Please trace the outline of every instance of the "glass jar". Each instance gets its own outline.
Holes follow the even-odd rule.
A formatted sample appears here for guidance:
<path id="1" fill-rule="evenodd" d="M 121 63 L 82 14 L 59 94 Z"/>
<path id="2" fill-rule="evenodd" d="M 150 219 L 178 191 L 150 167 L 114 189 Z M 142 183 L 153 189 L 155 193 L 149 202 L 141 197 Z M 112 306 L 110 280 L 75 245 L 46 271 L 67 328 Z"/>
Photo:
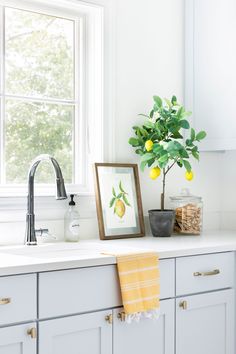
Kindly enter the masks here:
<path id="1" fill-rule="evenodd" d="M 170 197 L 172 207 L 175 211 L 175 216 L 174 231 L 176 234 L 180 234 L 199 235 L 202 230 L 203 206 L 202 198 L 197 196 L 191 195 L 188 189 L 183 189 L 179 196 Z"/>

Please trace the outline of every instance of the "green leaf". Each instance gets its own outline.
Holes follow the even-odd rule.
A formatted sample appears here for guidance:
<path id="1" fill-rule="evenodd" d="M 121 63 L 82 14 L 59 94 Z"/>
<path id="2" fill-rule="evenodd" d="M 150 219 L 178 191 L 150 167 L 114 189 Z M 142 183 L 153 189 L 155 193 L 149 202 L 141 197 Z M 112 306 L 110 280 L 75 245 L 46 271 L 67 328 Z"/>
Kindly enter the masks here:
<path id="1" fill-rule="evenodd" d="M 172 106 L 172 104 L 170 100 L 166 98 L 164 98 L 164 100 L 170 109 Z"/>
<path id="2" fill-rule="evenodd" d="M 159 165 L 160 169 L 164 169 L 167 165 L 168 164 L 168 160 L 161 162 L 159 162 Z"/>
<path id="3" fill-rule="evenodd" d="M 177 100 L 176 96 L 173 95 L 171 101 L 171 102 L 174 106 L 177 102 Z"/>
<path id="4" fill-rule="evenodd" d="M 160 145 L 156 143 L 154 143 L 153 148 L 153 152 L 156 154 L 161 153 L 159 152 L 163 151 L 163 146 Z"/>
<path id="5" fill-rule="evenodd" d="M 147 164 L 148 164 L 148 167 L 152 166 L 153 162 L 154 164 L 155 158 L 154 158 L 150 160 L 149 160 Z"/>
<path id="6" fill-rule="evenodd" d="M 146 165 L 147 165 L 147 161 L 142 161 L 140 164 L 140 168 L 143 173 Z"/>
<path id="7" fill-rule="evenodd" d="M 112 206 L 113 206 L 116 199 L 115 197 L 113 198 L 112 198 L 109 204 L 110 209 Z"/>
<path id="8" fill-rule="evenodd" d="M 136 147 L 140 145 L 138 139 L 131 137 L 133 138 L 130 138 L 128 142 L 130 142 L 128 143 L 134 147 Z"/>
<path id="9" fill-rule="evenodd" d="M 125 192 L 122 186 L 122 182 L 120 180 L 119 184 L 119 188 L 121 192 L 125 193 Z"/>
<path id="10" fill-rule="evenodd" d="M 143 150 L 141 149 L 136 149 L 135 152 L 136 154 L 143 155 Z"/>
<path id="11" fill-rule="evenodd" d="M 180 126 L 185 129 L 189 129 L 190 127 L 189 122 L 186 120 L 180 120 L 179 123 Z"/>
<path id="12" fill-rule="evenodd" d="M 150 121 L 145 122 L 143 126 L 146 128 L 153 129 L 154 127 L 154 123 L 153 123 L 149 120 Z"/>
<path id="13" fill-rule="evenodd" d="M 144 153 L 146 154 L 142 155 L 141 160 L 142 162 L 150 160 L 156 156 L 152 153 Z"/>
<path id="14" fill-rule="evenodd" d="M 153 108 L 150 112 L 149 116 L 151 117 L 149 118 L 153 118 L 154 112 Z"/>
<path id="15" fill-rule="evenodd" d="M 186 118 L 192 115 L 192 112 L 188 111 L 184 111 L 186 112 L 183 112 L 182 117 L 185 118 Z"/>
<path id="16" fill-rule="evenodd" d="M 162 109 L 162 99 L 158 96 L 153 96 L 154 101 L 160 109 L 161 107 Z"/>
<path id="17" fill-rule="evenodd" d="M 186 139 L 186 145 L 189 146 L 193 146 L 192 140 L 190 139 Z"/>
<path id="18" fill-rule="evenodd" d="M 177 161 L 178 166 L 181 168 L 183 167 L 183 163 L 181 161 Z"/>
<path id="19" fill-rule="evenodd" d="M 189 158 L 189 155 L 185 149 L 183 148 L 180 152 L 180 156 L 183 158 Z"/>
<path id="20" fill-rule="evenodd" d="M 177 139 L 181 139 L 184 137 L 177 131 L 173 132 L 173 134 L 171 136 L 171 138 Z"/>
<path id="21" fill-rule="evenodd" d="M 112 193 L 114 197 L 116 197 L 116 193 L 114 187 L 112 187 Z"/>
<path id="22" fill-rule="evenodd" d="M 150 119 L 150 116 L 149 116 L 145 114 L 138 114 L 138 116 L 142 116 L 146 118 Z"/>
<path id="23" fill-rule="evenodd" d="M 158 163 L 162 163 L 168 160 L 168 154 L 167 153 L 163 155 L 158 159 Z"/>
<path id="24" fill-rule="evenodd" d="M 184 167 L 185 167 L 188 172 L 191 172 L 192 168 L 191 169 L 191 165 L 187 160 L 183 160 Z"/>
<path id="25" fill-rule="evenodd" d="M 199 161 L 199 153 L 193 150 L 192 153 L 193 157 Z"/>
<path id="26" fill-rule="evenodd" d="M 181 106 L 177 112 L 177 114 L 176 115 L 178 119 L 181 118 L 184 112 L 184 107 Z"/>
<path id="27" fill-rule="evenodd" d="M 116 199 L 120 199 L 123 195 L 123 193 L 119 193 L 121 194 L 118 194 Z"/>
<path id="28" fill-rule="evenodd" d="M 195 131 L 192 127 L 191 129 L 191 140 L 194 141 L 195 139 Z"/>
<path id="29" fill-rule="evenodd" d="M 199 141 L 205 138 L 207 134 L 206 133 L 205 131 L 200 131 L 196 136 L 196 140 Z"/>
<path id="30" fill-rule="evenodd" d="M 131 206 L 126 196 L 125 197 L 124 193 L 122 197 L 124 201 L 127 206 Z"/>
<path id="31" fill-rule="evenodd" d="M 182 151 L 180 150 L 184 149 L 183 145 L 177 141 L 173 140 L 175 141 L 171 140 L 173 141 L 169 141 L 167 145 L 166 149 L 168 152 L 177 151 Z"/>

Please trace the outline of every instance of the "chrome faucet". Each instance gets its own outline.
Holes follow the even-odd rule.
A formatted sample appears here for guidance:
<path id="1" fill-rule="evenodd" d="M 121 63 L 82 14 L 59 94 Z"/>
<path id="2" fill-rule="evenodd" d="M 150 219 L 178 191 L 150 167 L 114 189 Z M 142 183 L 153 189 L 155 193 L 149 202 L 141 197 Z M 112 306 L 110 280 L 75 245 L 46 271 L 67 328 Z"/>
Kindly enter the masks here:
<path id="1" fill-rule="evenodd" d="M 37 245 L 37 242 L 35 226 L 34 203 L 34 178 L 36 170 L 41 161 L 46 160 L 51 162 L 54 168 L 56 179 L 56 186 L 57 188 L 56 199 L 60 200 L 68 198 L 67 197 L 64 182 L 63 176 L 59 165 L 55 158 L 47 154 L 42 154 L 44 155 L 40 155 L 34 159 L 29 170 L 28 177 L 28 190 L 27 205 L 26 226 L 26 230 L 25 245 Z"/>

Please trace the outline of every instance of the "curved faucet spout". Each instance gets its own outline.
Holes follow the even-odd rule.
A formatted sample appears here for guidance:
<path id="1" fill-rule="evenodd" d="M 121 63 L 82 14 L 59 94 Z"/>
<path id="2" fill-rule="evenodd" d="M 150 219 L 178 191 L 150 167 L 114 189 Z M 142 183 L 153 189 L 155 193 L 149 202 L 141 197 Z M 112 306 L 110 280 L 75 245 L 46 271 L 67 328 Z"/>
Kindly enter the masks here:
<path id="1" fill-rule="evenodd" d="M 28 177 L 28 192 L 26 224 L 26 236 L 25 243 L 28 245 L 36 245 L 37 241 L 35 233 L 35 226 L 34 203 L 34 179 L 35 173 L 40 162 L 46 160 L 51 162 L 55 172 L 56 182 L 56 199 L 61 200 L 67 198 L 64 182 L 63 176 L 59 165 L 55 158 L 47 154 L 42 154 L 35 158 L 32 163 L 29 170 Z"/>

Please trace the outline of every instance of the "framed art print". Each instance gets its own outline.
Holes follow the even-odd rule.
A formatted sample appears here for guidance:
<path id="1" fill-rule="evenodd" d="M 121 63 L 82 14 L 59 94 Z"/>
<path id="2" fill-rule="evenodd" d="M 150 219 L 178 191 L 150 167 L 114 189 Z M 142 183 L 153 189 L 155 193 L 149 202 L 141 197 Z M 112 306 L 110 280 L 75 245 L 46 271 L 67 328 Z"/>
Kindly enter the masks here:
<path id="1" fill-rule="evenodd" d="M 94 167 L 95 171 L 95 181 L 96 203 L 100 238 L 104 240 L 119 238 L 140 237 L 145 235 L 144 225 L 142 204 L 139 180 L 138 172 L 138 168 L 136 164 L 96 163 Z"/>

